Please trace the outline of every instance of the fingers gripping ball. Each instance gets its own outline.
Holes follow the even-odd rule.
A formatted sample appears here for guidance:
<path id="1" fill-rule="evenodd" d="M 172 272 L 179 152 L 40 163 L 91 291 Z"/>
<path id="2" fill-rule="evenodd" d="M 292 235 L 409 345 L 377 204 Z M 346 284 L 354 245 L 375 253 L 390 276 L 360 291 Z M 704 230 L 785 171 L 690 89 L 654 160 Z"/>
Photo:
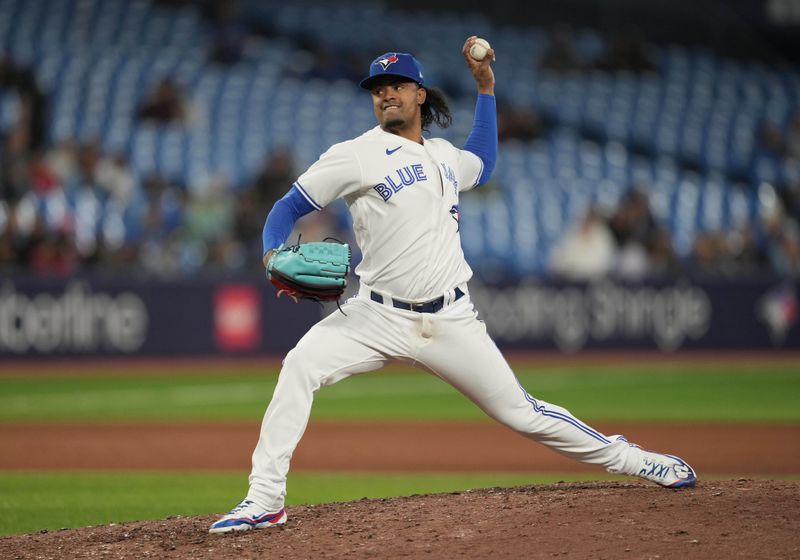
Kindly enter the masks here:
<path id="1" fill-rule="evenodd" d="M 350 268 L 351 249 L 346 243 L 321 242 L 311 242 L 278 248 L 267 264 L 267 277 L 277 287 L 279 296 L 285 293 L 294 299 L 311 299 L 317 301 L 335 301 L 340 298 L 347 285 L 346 277 Z"/>
<path id="2" fill-rule="evenodd" d="M 469 50 L 470 56 L 477 61 L 482 61 L 487 55 L 488 51 L 491 47 L 489 43 L 485 39 L 481 38 L 477 38 Z"/>

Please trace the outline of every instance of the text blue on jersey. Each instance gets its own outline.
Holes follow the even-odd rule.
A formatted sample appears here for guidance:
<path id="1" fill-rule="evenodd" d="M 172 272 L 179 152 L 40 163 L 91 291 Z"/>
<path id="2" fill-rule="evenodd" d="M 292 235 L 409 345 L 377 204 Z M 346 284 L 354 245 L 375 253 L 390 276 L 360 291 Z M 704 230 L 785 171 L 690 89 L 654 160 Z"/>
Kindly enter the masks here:
<path id="1" fill-rule="evenodd" d="M 405 166 L 399 169 L 396 169 L 394 173 L 384 177 L 385 181 L 376 185 L 373 187 L 381 196 L 385 202 L 389 200 L 393 194 L 398 192 L 406 186 L 410 186 L 416 182 L 427 181 L 427 177 L 424 172 L 422 164 L 413 164 L 410 166 Z"/>

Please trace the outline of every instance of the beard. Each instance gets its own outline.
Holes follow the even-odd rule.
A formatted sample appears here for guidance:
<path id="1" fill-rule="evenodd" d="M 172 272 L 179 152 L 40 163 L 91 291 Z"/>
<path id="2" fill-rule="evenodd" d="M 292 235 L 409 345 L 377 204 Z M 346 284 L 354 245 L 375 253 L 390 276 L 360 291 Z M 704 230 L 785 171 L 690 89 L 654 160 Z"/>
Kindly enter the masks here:
<path id="1" fill-rule="evenodd" d="M 397 130 L 401 129 L 405 126 L 406 122 L 401 118 L 394 117 L 389 119 L 384 122 L 383 127 L 386 130 Z"/>

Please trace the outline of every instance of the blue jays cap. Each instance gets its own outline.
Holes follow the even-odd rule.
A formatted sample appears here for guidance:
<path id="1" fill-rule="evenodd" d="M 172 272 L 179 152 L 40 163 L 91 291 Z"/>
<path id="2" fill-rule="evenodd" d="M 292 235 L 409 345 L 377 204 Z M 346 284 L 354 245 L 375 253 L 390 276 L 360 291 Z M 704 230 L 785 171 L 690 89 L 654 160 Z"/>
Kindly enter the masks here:
<path id="1" fill-rule="evenodd" d="M 409 53 L 389 52 L 380 56 L 373 61 L 370 66 L 369 76 L 365 78 L 360 82 L 360 86 L 365 89 L 371 89 L 373 84 L 376 79 L 382 76 L 396 76 L 406 78 L 421 85 L 424 83 L 423 78 L 423 66 Z"/>

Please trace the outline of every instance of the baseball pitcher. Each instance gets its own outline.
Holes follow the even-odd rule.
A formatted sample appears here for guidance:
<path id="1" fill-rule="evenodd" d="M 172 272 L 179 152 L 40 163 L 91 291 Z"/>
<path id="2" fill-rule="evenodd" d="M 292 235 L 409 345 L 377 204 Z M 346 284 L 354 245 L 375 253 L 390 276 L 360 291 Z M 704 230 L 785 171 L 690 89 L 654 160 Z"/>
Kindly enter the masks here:
<path id="1" fill-rule="evenodd" d="M 468 283 L 472 272 L 464 257 L 459 238 L 459 196 L 489 180 L 497 155 L 495 80 L 491 65 L 496 55 L 484 40 L 470 36 L 461 50 L 476 83 L 478 96 L 472 130 L 461 150 L 445 140 L 422 135 L 433 123 L 446 128 L 452 119 L 442 92 L 427 85 L 422 66 L 410 53 L 390 52 L 375 58 L 360 85 L 370 94 L 378 126 L 353 139 L 333 145 L 292 186 L 287 195 L 275 204 L 265 223 L 263 238 L 267 274 L 280 290 L 293 296 L 329 299 L 342 291 L 350 260 L 347 245 L 329 243 L 330 247 L 284 245 L 297 219 L 342 197 L 352 216 L 355 236 L 364 258 L 355 270 L 360 282 L 358 294 L 342 305 L 342 313 L 333 313 L 314 326 L 287 355 L 254 452 L 248 494 L 243 501 L 209 528 L 213 534 L 285 524 L 286 479 L 292 454 L 305 430 L 316 391 L 350 376 L 376 370 L 391 361 L 401 361 L 431 372 L 456 388 L 496 421 L 573 459 L 605 468 L 612 473 L 638 476 L 666 487 L 690 487 L 697 481 L 693 469 L 678 457 L 647 451 L 619 436 L 606 436 L 574 417 L 569 411 L 531 396 L 521 385 L 480 321 L 470 299 Z"/>

